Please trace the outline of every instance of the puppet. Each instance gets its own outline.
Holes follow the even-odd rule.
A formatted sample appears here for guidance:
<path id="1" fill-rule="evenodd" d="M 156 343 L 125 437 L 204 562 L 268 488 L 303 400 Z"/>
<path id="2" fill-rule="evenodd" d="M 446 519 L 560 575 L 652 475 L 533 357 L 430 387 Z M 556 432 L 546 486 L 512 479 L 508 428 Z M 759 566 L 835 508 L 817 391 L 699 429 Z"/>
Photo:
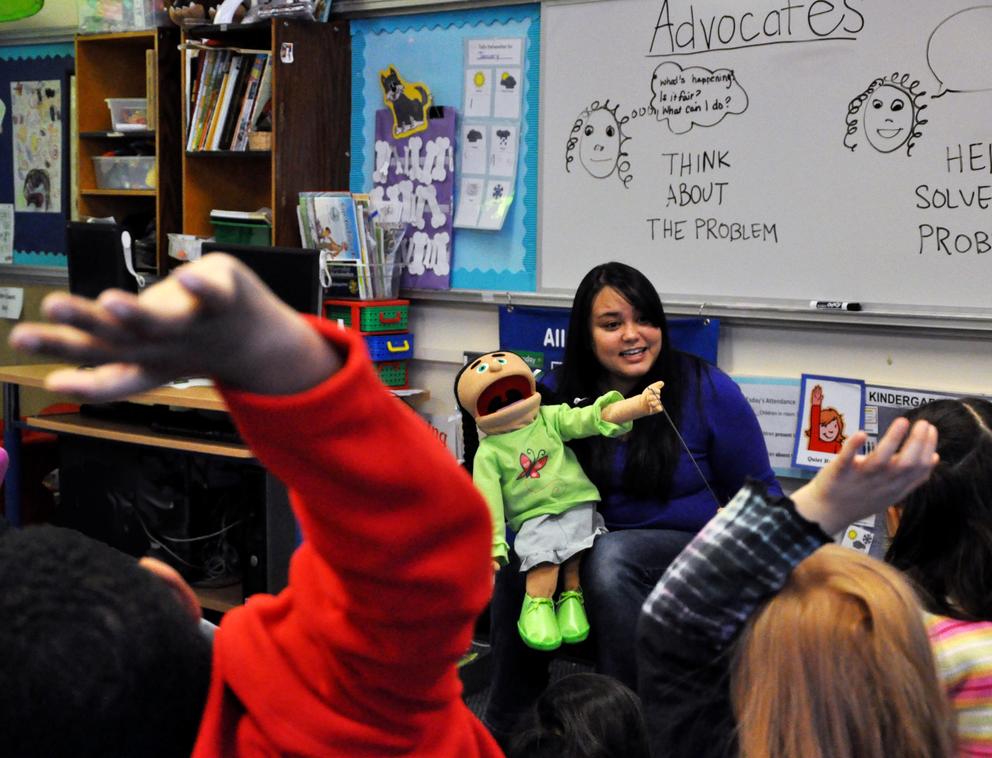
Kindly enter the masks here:
<path id="1" fill-rule="evenodd" d="M 573 451 L 563 443 L 569 440 L 596 435 L 619 436 L 630 431 L 633 420 L 662 411 L 660 392 L 663 382 L 654 383 L 637 396 L 626 400 L 615 390 L 596 399 L 591 405 L 574 409 L 566 404 L 542 406 L 532 371 L 518 354 L 504 351 L 485 354 L 464 367 L 455 379 L 455 391 L 466 429 L 466 460 L 472 469 L 474 482 L 489 504 L 493 520 L 492 558 L 497 569 L 507 564 L 506 526 L 515 533 L 514 547 L 526 576 L 526 592 L 517 627 L 525 644 L 538 650 L 554 650 L 564 642 L 577 643 L 587 638 L 589 630 L 579 578 L 581 555 L 606 528 L 596 508 L 600 493 L 584 473 Z M 487 435 L 471 455 L 476 427 Z M 553 600 L 561 571 L 563 589 L 556 605 Z"/>

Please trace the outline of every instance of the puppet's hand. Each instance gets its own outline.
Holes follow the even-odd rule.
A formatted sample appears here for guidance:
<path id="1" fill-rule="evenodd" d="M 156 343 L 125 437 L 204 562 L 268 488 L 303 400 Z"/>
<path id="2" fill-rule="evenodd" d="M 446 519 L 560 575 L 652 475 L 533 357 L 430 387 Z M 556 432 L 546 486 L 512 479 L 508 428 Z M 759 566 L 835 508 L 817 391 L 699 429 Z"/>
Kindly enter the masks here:
<path id="1" fill-rule="evenodd" d="M 664 381 L 658 381 L 648 386 L 642 393 L 647 411 L 648 415 L 657 414 L 663 410 L 663 406 L 660 395 L 662 389 L 664 385 Z"/>

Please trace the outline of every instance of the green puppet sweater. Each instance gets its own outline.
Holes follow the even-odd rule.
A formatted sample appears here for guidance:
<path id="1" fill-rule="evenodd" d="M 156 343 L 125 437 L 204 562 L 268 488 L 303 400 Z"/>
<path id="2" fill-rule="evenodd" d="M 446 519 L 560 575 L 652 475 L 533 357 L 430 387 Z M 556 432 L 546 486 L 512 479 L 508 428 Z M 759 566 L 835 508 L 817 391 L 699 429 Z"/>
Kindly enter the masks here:
<path id="1" fill-rule="evenodd" d="M 583 471 L 574 453 L 564 442 L 598 434 L 615 438 L 632 430 L 632 421 L 618 426 L 601 418 L 601 408 L 624 399 L 620 392 L 612 391 L 600 397 L 590 406 L 575 409 L 565 404 L 540 407 L 537 418 L 526 427 L 509 432 L 491 435 L 481 439 L 473 463 L 473 480 L 489 504 L 493 521 L 493 539 L 492 556 L 503 565 L 507 562 L 508 546 L 505 537 L 506 523 L 515 533 L 526 520 L 545 514 L 559 514 L 585 502 L 599 502 L 599 492 Z"/>

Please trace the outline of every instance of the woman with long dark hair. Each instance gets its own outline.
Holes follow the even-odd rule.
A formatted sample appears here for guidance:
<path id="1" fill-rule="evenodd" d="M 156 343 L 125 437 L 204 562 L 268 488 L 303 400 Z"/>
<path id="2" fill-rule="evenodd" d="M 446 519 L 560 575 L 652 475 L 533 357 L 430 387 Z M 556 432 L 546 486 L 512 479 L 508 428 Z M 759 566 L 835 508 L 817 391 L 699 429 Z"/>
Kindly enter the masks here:
<path id="1" fill-rule="evenodd" d="M 588 439 L 570 443 L 601 496 L 600 510 L 610 533 L 598 537 L 582 567 L 582 584 L 595 646 L 598 671 L 615 677 L 632 688 L 636 687 L 635 629 L 641 605 L 669 564 L 696 533 L 750 476 L 763 482 L 773 494 L 781 494 L 756 417 L 737 385 L 719 369 L 671 346 L 663 305 L 654 286 L 639 270 L 615 261 L 594 267 L 582 280 L 574 298 L 563 365 L 544 380 L 543 390 L 553 401 L 579 405 L 613 389 L 629 398 L 657 380 L 665 381 L 661 397 L 666 413 L 640 420 L 631 433 L 620 440 Z M 484 721 L 504 745 L 519 718 L 542 692 L 548 681 L 548 656 L 524 647 L 514 625 L 525 589 L 513 561 L 499 572 L 491 608 L 494 675 Z"/>

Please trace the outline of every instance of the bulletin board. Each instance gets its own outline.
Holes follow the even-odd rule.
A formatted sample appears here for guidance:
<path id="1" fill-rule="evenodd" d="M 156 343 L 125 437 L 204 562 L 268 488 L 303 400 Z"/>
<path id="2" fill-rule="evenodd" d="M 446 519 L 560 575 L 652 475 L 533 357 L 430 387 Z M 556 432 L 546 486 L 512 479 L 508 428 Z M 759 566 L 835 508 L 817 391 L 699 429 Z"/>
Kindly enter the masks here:
<path id="1" fill-rule="evenodd" d="M 350 189 L 354 192 L 368 192 L 372 186 L 375 112 L 383 107 L 383 95 L 379 79 L 380 72 L 393 65 L 408 82 L 424 82 L 430 89 L 434 105 L 462 109 L 465 40 L 481 38 L 523 38 L 527 59 L 523 77 L 521 127 L 513 203 L 500 231 L 455 228 L 452 236 L 451 288 L 528 292 L 537 289 L 538 169 L 538 120 L 541 16 L 539 4 L 531 4 L 352 20 L 352 144 Z"/>
<path id="2" fill-rule="evenodd" d="M 74 70 L 73 47 L 71 43 L 0 47 L 0 101 L 3 105 L 3 114 L 0 120 L 0 212 L 13 211 L 13 264 L 63 268 L 66 264 L 66 220 L 71 216 L 70 175 L 70 77 Z"/>
<path id="3" fill-rule="evenodd" d="M 605 259 L 620 259 L 646 272 L 667 301 L 721 305 L 840 300 L 887 305 L 900 312 L 992 314 L 992 45 L 992 7 L 963 0 L 844 0 L 790 4 L 769 0 L 550 0 L 544 4 L 542 99 L 540 292 L 571 292 L 589 268 Z"/>

